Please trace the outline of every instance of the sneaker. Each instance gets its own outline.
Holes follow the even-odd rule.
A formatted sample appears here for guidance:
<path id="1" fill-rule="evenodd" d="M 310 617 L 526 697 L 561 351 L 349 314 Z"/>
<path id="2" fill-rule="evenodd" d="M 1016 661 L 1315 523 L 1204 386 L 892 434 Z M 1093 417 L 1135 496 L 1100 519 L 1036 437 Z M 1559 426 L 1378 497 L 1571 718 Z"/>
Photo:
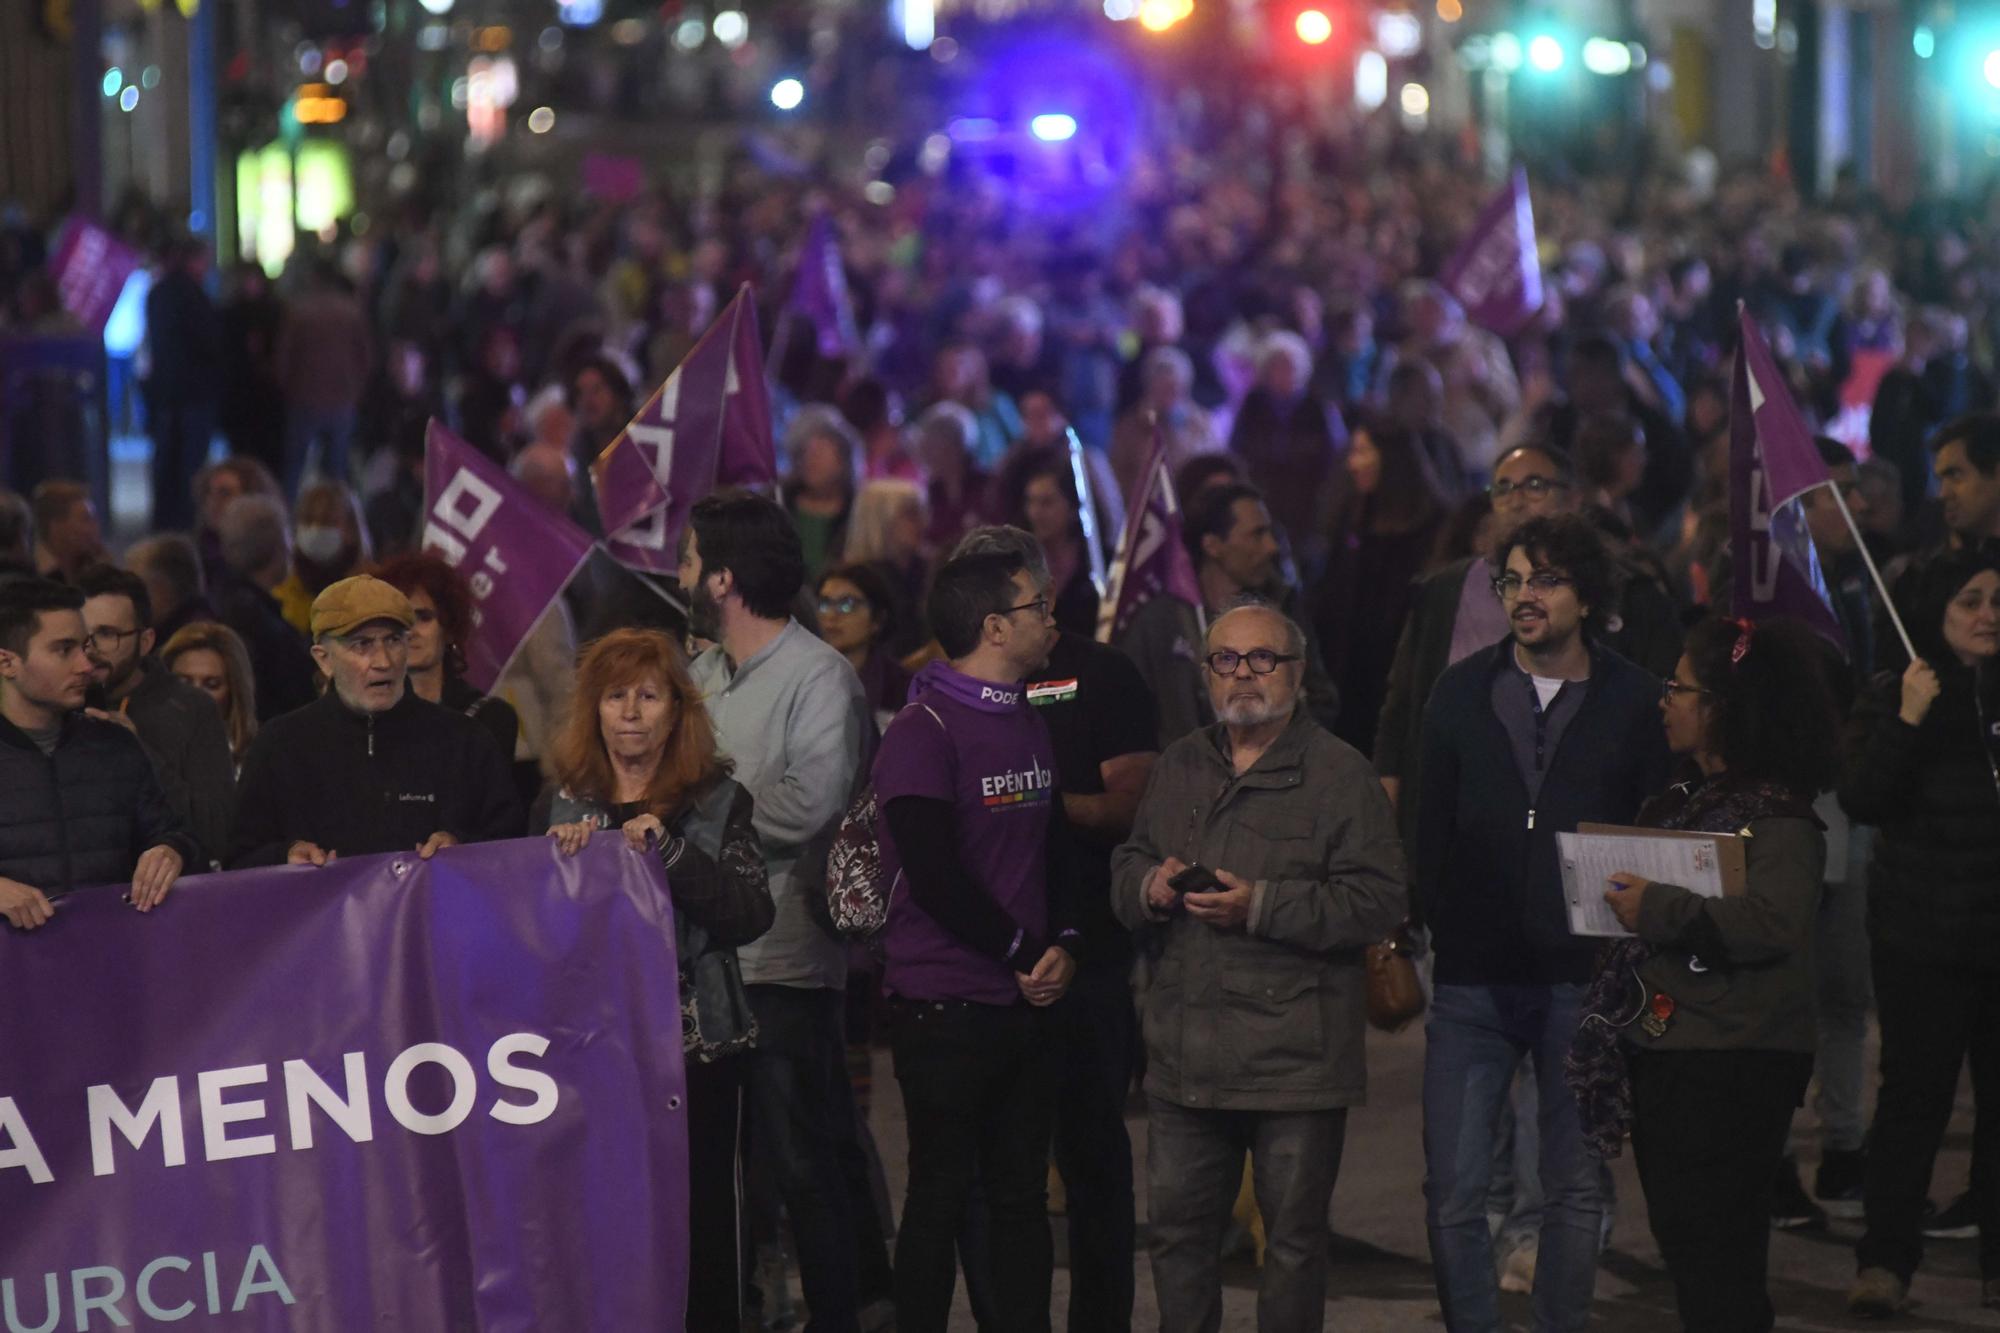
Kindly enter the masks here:
<path id="1" fill-rule="evenodd" d="M 1908 1284 L 1887 1269 L 1871 1267 L 1861 1270 L 1849 1293 L 1847 1306 L 1850 1313 L 1863 1316 L 1881 1318 L 1894 1316 L 1906 1308 L 1908 1301 Z"/>
<path id="2" fill-rule="evenodd" d="M 1922 1234 L 1931 1239 L 1966 1240 L 1977 1239 L 1980 1231 L 1970 1194 L 1966 1192 L 1961 1194 L 1942 1210 L 1938 1210 L 1932 1205 L 1927 1204 Z"/>
<path id="3" fill-rule="evenodd" d="M 1499 1278 L 1499 1287 L 1502 1292 L 1524 1294 L 1532 1292 L 1538 1255 L 1538 1247 L 1532 1244 L 1519 1246 L 1509 1254 L 1502 1268 Z"/>
<path id="4" fill-rule="evenodd" d="M 1865 1214 L 1864 1199 L 1865 1150 L 1844 1150 L 1826 1149 L 1816 1172 L 1813 1194 L 1829 1217 L 1847 1220 L 1861 1219 Z"/>
<path id="5" fill-rule="evenodd" d="M 1771 1224 L 1775 1229 L 1787 1231 L 1824 1228 L 1828 1214 L 1807 1196 L 1800 1182 L 1795 1163 L 1788 1157 L 1782 1161 L 1775 1183 L 1771 1209 Z"/>

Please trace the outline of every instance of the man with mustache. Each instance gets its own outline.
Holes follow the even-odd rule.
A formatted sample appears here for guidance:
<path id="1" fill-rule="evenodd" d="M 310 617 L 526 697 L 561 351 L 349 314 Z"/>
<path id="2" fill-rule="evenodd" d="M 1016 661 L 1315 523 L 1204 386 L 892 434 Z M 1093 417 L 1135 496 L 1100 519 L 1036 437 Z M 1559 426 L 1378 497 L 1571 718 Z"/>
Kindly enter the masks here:
<path id="1" fill-rule="evenodd" d="M 1425 713 L 1413 885 L 1435 945 L 1435 997 L 1428 1027 L 1424 1095 L 1427 1225 L 1444 1320 L 1451 1333 L 1489 1333 L 1501 1327 L 1486 1210 L 1494 1133 L 1520 1061 L 1531 1057 L 1539 1091 L 1540 1177 L 1545 1202 L 1533 1288 L 1534 1327 L 1541 1333 L 1570 1333 L 1588 1325 L 1603 1202 L 1562 1070 L 1593 963 L 1594 945 L 1569 934 L 1554 836 L 1583 822 L 1629 823 L 1645 799 L 1666 784 L 1669 760 L 1657 719 L 1659 679 L 1596 641 L 1602 614 L 1617 596 L 1615 562 L 1590 520 L 1568 514 L 1531 519 L 1503 541 L 1493 591 L 1507 614 L 1509 637 L 1458 662 L 1440 676 Z"/>

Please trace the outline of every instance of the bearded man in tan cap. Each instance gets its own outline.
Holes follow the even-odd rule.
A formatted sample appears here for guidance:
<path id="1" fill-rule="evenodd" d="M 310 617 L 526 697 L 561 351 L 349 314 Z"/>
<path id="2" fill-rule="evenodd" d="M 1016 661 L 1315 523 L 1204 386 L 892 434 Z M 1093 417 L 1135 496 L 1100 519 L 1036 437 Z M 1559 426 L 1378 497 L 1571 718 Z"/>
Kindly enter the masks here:
<path id="1" fill-rule="evenodd" d="M 488 731 L 466 717 L 418 697 L 407 688 L 408 632 L 416 617 L 405 594 L 372 576 L 359 575 L 332 583 L 316 597 L 311 611 L 312 654 L 327 685 L 320 700 L 266 723 L 246 758 L 240 781 L 231 865 L 324 864 L 335 856 L 415 850 L 426 859 L 444 846 L 520 835 L 524 818 L 504 760 Z"/>

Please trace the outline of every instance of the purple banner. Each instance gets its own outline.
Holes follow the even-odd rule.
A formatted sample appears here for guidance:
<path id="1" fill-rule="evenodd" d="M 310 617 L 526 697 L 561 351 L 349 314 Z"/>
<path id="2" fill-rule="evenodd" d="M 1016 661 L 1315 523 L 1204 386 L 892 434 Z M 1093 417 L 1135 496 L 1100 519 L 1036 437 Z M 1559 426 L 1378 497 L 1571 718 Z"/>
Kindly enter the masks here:
<path id="1" fill-rule="evenodd" d="M 1180 512 L 1165 461 L 1165 442 L 1156 423 L 1154 449 L 1128 512 L 1116 560 L 1110 575 L 1111 593 L 1101 601 L 1096 638 L 1108 644 L 1124 633 L 1137 612 L 1156 597 L 1169 596 L 1189 605 L 1201 619 L 1202 597 L 1193 565 L 1182 539 Z"/>
<path id="2" fill-rule="evenodd" d="M 1730 420 L 1730 507 L 1733 614 L 1754 620 L 1781 614 L 1796 617 L 1835 643 L 1845 646 L 1845 634 L 1833 609 L 1802 512 L 1794 501 L 1802 491 L 1827 480 L 1827 472 L 1753 321 L 1741 315 L 1739 348 L 1734 371 Z"/>
<path id="3" fill-rule="evenodd" d="M 100 225 L 80 217 L 73 217 L 65 224 L 50 264 L 63 306 L 93 335 L 101 337 L 106 324 L 129 277 L 140 265 L 139 255 Z"/>
<path id="4" fill-rule="evenodd" d="M 346 1333 L 361 1329 L 603 1331 L 681 1328 L 686 1293 L 688 1214 L 684 1064 L 670 903 L 658 860 L 602 837 L 571 858 L 541 839 L 449 848 L 426 863 L 412 854 L 185 878 L 152 915 L 135 914 L 110 888 L 62 899 L 51 923 L 29 934 L 0 927 L 0 1003 L 15 1019 L 0 1050 L 0 1295 L 8 1326 L 41 1330 L 155 1326 L 191 1317 L 190 1328 Z"/>
<path id="5" fill-rule="evenodd" d="M 587 534 L 563 515 L 552 512 L 495 463 L 433 419 L 427 430 L 425 468 L 426 519 L 421 545 L 437 551 L 466 577 L 474 598 L 472 634 L 464 648 L 467 680 L 480 691 L 491 691 L 527 637 L 588 556 L 592 543 Z"/>
<path id="6" fill-rule="evenodd" d="M 1512 336 L 1542 307 L 1543 299 L 1542 278 L 1537 251 L 1531 199 L 1524 169 L 1516 168 L 1507 186 L 1483 207 L 1464 243 L 1440 275 L 1440 283 L 1455 296 L 1471 321 L 1501 336 Z"/>
<path id="7" fill-rule="evenodd" d="M 747 283 L 623 432 L 592 462 L 592 478 L 611 555 L 634 569 L 671 575 L 677 567 L 677 541 L 693 505 L 721 485 L 766 486 L 776 475 L 770 407 L 750 290 Z"/>
<path id="8" fill-rule="evenodd" d="M 823 212 L 813 218 L 801 250 L 790 305 L 815 328 L 817 350 L 822 357 L 836 359 L 852 355 L 860 349 L 860 339 L 846 283 L 840 249 L 829 218 Z"/>

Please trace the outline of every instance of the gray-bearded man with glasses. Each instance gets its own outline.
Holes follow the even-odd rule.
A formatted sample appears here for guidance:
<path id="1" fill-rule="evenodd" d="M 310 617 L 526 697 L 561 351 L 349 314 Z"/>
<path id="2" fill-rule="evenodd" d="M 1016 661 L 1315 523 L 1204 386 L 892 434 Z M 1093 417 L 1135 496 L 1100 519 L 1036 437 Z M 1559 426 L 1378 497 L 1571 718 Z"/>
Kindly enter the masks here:
<path id="1" fill-rule="evenodd" d="M 418 697 L 407 686 L 409 631 L 416 613 L 402 592 L 369 575 L 338 580 L 320 593 L 312 607 L 313 656 L 328 684 L 321 699 L 267 723 L 246 756 L 239 786 L 231 865 L 324 864 L 337 856 L 416 850 L 425 859 L 450 845 L 519 836 L 525 819 L 502 754 L 487 729 L 467 717 Z"/>
<path id="2" fill-rule="evenodd" d="M 1303 704 L 1305 637 L 1297 625 L 1266 604 L 1228 610 L 1208 630 L 1203 666 L 1216 723 L 1171 743 L 1156 763 L 1128 841 L 1114 855 L 1113 908 L 1158 959 L 1143 1005 L 1147 1051 L 1149 1239 L 1162 1333 L 1215 1329 L 1222 1319 L 1218 1244 L 1250 1152 L 1257 1200 L 1268 1233 L 1257 1315 L 1263 1333 L 1310 1333 L 1323 1327 L 1328 1271 L 1328 1210 L 1342 1151 L 1347 1110 L 1365 1099 L 1363 948 L 1388 936 L 1406 912 L 1402 857 L 1391 809 L 1365 758 L 1319 725 Z"/>

